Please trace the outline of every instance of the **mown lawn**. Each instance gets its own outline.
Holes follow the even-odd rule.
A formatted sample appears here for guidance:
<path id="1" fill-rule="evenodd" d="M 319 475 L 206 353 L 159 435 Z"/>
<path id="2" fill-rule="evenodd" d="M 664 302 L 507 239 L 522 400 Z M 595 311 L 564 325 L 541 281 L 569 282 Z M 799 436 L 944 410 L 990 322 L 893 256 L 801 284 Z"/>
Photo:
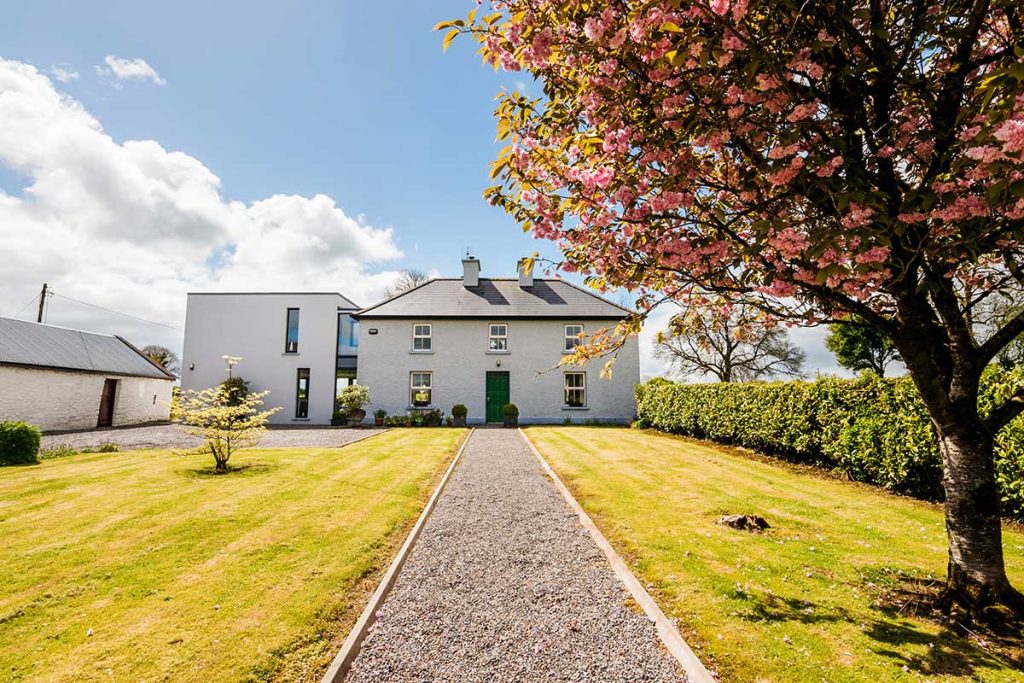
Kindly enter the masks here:
<path id="1" fill-rule="evenodd" d="M 957 636 L 926 615 L 921 600 L 945 574 L 946 548 L 942 512 L 938 506 L 892 495 L 868 487 L 818 475 L 805 469 L 746 457 L 689 440 L 629 429 L 534 427 L 526 432 L 621 554 L 635 561 L 634 572 L 650 588 L 668 615 L 679 619 L 681 631 L 701 657 L 720 673 L 723 681 L 1024 681 L 1021 640 Z M 1024 589 L 1024 535 L 1018 530 L 1004 530 L 1004 546 L 1012 582 Z M 715 524 L 719 516 L 732 513 L 763 515 L 773 528 L 759 536 Z"/>
<path id="2" fill-rule="evenodd" d="M 212 458 L 148 451 L 81 455 L 0 470 L 0 680 L 202 680 L 317 680 L 346 636 L 381 568 L 386 567 L 464 436 L 465 429 L 394 430 L 343 448 L 251 450 L 236 454 L 231 463 L 241 469 L 226 475 L 211 475 Z"/>

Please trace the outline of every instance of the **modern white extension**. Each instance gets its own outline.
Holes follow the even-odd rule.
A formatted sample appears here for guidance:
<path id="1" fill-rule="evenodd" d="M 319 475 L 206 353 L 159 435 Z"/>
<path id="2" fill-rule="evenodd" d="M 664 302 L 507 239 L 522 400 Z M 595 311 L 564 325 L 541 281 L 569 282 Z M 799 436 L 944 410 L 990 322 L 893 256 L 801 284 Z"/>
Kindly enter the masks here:
<path id="1" fill-rule="evenodd" d="M 215 386 L 227 377 L 223 355 L 243 358 L 233 372 L 250 382 L 250 390 L 271 390 L 268 405 L 283 407 L 272 421 L 279 424 L 327 424 L 334 410 L 334 398 L 341 385 L 355 381 L 368 387 L 373 402 L 367 413 L 383 408 L 390 416 L 435 409 L 449 415 L 455 403 L 466 405 L 470 423 L 501 422 L 504 404 L 516 403 L 522 423 L 547 423 L 600 421 L 629 422 L 635 413 L 633 389 L 639 381 L 639 349 L 634 337 L 621 348 L 610 379 L 599 376 L 603 359 L 582 368 L 560 364 L 586 336 L 614 326 L 631 312 L 562 279 L 536 279 L 520 260 L 517 278 L 480 278 L 480 260 L 465 258 L 462 278 L 437 278 L 361 311 L 341 294 L 189 294 L 181 386 L 195 389 Z"/>

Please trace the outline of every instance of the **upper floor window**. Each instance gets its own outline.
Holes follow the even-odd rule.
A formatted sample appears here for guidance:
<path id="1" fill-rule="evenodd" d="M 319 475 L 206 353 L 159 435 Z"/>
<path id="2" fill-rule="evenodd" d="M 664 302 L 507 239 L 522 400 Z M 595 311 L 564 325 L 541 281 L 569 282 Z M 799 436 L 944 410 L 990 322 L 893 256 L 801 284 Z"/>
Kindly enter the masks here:
<path id="1" fill-rule="evenodd" d="M 417 323 L 413 325 L 413 351 L 428 351 L 432 350 L 432 324 Z"/>
<path id="2" fill-rule="evenodd" d="M 349 314 L 345 313 L 339 313 L 338 318 L 338 354 L 342 355 L 358 347 L 358 321 L 351 318 Z"/>
<path id="3" fill-rule="evenodd" d="M 494 352 L 508 351 L 508 328 L 507 324 L 490 324 L 489 329 L 488 350 Z"/>
<path id="4" fill-rule="evenodd" d="M 571 353 L 575 351 L 576 347 L 582 344 L 582 336 L 584 328 L 582 324 L 566 324 L 564 327 L 564 342 L 563 351 L 566 353 Z"/>
<path id="5" fill-rule="evenodd" d="M 287 308 L 286 341 L 285 353 L 298 353 L 299 328 L 299 308 Z"/>
<path id="6" fill-rule="evenodd" d="M 586 375 L 582 372 L 566 372 L 564 375 L 564 405 L 568 407 L 586 407 Z"/>

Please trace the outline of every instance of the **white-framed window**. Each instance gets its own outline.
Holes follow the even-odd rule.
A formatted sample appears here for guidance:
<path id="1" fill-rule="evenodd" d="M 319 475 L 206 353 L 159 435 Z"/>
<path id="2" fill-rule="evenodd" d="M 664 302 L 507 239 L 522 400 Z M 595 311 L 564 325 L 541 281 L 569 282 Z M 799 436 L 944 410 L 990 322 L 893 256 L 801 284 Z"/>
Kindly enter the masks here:
<path id="1" fill-rule="evenodd" d="M 412 327 L 413 340 L 412 351 L 428 351 L 432 350 L 432 325 L 428 323 L 414 323 Z"/>
<path id="2" fill-rule="evenodd" d="M 432 372 L 424 371 L 414 371 L 410 373 L 410 405 L 417 407 L 429 407 L 432 403 Z"/>
<path id="3" fill-rule="evenodd" d="M 568 353 L 574 352 L 575 348 L 582 344 L 582 336 L 584 329 L 583 324 L 564 324 L 564 339 L 563 352 Z"/>
<path id="4" fill-rule="evenodd" d="M 488 350 L 492 352 L 504 352 L 508 351 L 508 325 L 504 323 L 489 323 Z"/>
<path id="5" fill-rule="evenodd" d="M 581 408 L 586 406 L 586 374 L 583 372 L 566 372 L 564 375 L 564 403 L 565 407 Z"/>

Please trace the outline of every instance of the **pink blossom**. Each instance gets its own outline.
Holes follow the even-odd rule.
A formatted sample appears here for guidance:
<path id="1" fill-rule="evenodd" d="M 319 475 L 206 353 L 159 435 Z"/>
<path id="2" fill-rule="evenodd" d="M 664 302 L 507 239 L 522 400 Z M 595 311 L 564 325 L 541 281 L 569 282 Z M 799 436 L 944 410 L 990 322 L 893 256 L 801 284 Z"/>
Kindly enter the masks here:
<path id="1" fill-rule="evenodd" d="M 724 15 L 729 11 L 730 1 L 728 0 L 712 0 L 710 7 L 713 12 L 719 15 Z"/>
<path id="2" fill-rule="evenodd" d="M 1018 119 L 1014 119 L 1004 122 L 994 133 L 994 137 L 1003 143 L 1003 151 L 1007 153 L 1019 152 L 1024 150 L 1024 120 Z"/>
<path id="3" fill-rule="evenodd" d="M 787 117 L 787 121 L 796 122 L 812 118 L 817 114 L 819 107 L 819 103 L 818 101 L 797 105 Z"/>

